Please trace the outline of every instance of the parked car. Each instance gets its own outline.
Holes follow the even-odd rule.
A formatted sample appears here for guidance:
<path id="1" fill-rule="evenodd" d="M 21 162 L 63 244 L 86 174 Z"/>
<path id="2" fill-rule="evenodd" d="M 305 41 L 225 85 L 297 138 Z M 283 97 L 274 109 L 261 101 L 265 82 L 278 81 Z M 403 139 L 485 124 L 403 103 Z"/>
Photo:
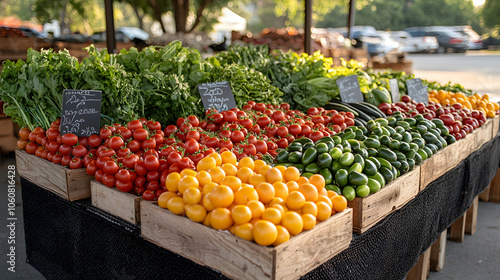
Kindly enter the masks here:
<path id="1" fill-rule="evenodd" d="M 387 54 L 399 52 L 400 47 L 399 43 L 393 40 L 388 36 L 378 33 L 374 27 L 370 26 L 354 26 L 351 30 L 352 43 L 354 47 L 361 48 L 366 47 L 367 51 L 371 57 L 376 57 L 374 56 L 383 57 L 387 55 Z M 340 33 L 347 38 L 347 28 L 340 28 L 336 29 L 331 29 Z"/>
<path id="2" fill-rule="evenodd" d="M 478 33 L 473 30 L 471 26 L 453 26 L 452 29 L 462 34 L 468 38 L 468 49 L 471 50 L 479 50 L 483 48 L 483 42 L 482 38 Z"/>
<path id="3" fill-rule="evenodd" d="M 429 36 L 436 37 L 439 44 L 437 51 L 439 53 L 443 53 L 447 52 L 451 50 L 455 52 L 465 52 L 468 48 L 468 41 L 466 37 L 460 33 L 454 31 L 449 27 L 433 26 L 435 27 L 413 27 L 403 30 L 409 33 L 414 37 L 422 37 Z"/>
<path id="4" fill-rule="evenodd" d="M 145 41 L 149 38 L 149 34 L 141 29 L 133 27 L 122 27 L 115 30 L 115 38 L 116 42 L 127 43 L 132 41 L 136 42 L 137 40 L 141 41 Z M 98 32 L 91 35 L 91 37 L 94 42 L 102 42 L 106 41 L 106 32 L 105 31 L 101 32 Z"/>
<path id="5" fill-rule="evenodd" d="M 437 50 L 439 46 L 438 42 L 436 38 L 431 36 L 413 37 L 410 33 L 403 31 L 394 31 L 389 34 L 403 46 L 403 51 L 411 53 L 416 52 L 432 52 Z"/>

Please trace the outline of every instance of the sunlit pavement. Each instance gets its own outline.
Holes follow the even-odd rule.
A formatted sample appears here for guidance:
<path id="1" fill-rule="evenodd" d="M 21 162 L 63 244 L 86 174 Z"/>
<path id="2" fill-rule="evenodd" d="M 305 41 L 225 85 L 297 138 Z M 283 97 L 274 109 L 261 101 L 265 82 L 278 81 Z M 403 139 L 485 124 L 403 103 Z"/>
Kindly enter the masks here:
<path id="1" fill-rule="evenodd" d="M 433 81 L 437 81 L 441 83 L 458 83 L 481 94 L 486 94 L 490 95 L 490 99 L 496 102 L 500 101 L 500 51 L 469 51 L 465 53 L 435 54 L 411 54 L 406 57 L 413 62 L 413 73 L 418 77 Z"/>

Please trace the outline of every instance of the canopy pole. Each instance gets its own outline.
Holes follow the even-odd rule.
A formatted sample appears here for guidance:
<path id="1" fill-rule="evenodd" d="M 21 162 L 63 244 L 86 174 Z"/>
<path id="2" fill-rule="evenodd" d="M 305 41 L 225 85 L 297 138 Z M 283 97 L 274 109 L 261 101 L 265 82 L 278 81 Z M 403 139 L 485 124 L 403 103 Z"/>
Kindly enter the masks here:
<path id="1" fill-rule="evenodd" d="M 311 35 L 312 19 L 312 0 L 305 0 L 305 24 L 304 28 L 305 32 L 304 37 L 304 49 L 305 53 L 310 54 L 312 54 L 313 50 L 312 49 Z"/>
<path id="2" fill-rule="evenodd" d="M 352 40 L 352 34 L 351 30 L 354 25 L 355 19 L 355 0 L 349 0 L 349 5 L 348 22 L 347 24 L 348 28 L 347 37 Z"/>
<path id="3" fill-rule="evenodd" d="M 116 53 L 116 47 L 115 30 L 114 26 L 113 7 L 113 0 L 105 0 L 105 7 L 106 29 L 106 37 L 107 47 L 108 53 L 112 54 Z"/>

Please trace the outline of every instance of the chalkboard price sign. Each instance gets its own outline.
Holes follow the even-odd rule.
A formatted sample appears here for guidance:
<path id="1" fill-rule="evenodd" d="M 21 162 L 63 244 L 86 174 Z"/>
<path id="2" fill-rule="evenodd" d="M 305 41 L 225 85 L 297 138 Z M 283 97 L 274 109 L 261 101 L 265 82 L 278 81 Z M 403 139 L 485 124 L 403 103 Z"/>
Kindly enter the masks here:
<path id="1" fill-rule="evenodd" d="M 398 81 L 397 79 L 390 79 L 389 82 L 390 90 L 392 98 L 393 103 L 399 102 L 400 101 L 400 97 Z"/>
<path id="2" fill-rule="evenodd" d="M 421 102 L 425 104 L 428 104 L 428 94 L 427 87 L 423 86 L 422 82 L 420 78 L 415 78 L 417 79 L 411 79 L 406 81 L 408 91 L 408 95 L 410 96 L 412 100 L 414 100 L 419 103 Z"/>
<path id="3" fill-rule="evenodd" d="M 219 112 L 226 111 L 237 107 L 232 90 L 230 84 L 226 81 L 221 81 L 223 82 L 218 82 L 199 84 L 198 88 L 203 104 L 205 110 L 215 109 Z"/>
<path id="4" fill-rule="evenodd" d="M 102 98 L 102 91 L 84 90 L 63 90 L 63 101 L 61 123 L 61 135 L 68 133 L 72 133 L 78 136 L 89 136 L 95 134 L 99 134 Z"/>
<path id="5" fill-rule="evenodd" d="M 364 101 L 363 95 L 360 88 L 357 75 L 351 75 L 349 76 L 343 77 L 336 80 L 337 85 L 339 88 L 342 102 L 353 103 L 358 103 Z"/>

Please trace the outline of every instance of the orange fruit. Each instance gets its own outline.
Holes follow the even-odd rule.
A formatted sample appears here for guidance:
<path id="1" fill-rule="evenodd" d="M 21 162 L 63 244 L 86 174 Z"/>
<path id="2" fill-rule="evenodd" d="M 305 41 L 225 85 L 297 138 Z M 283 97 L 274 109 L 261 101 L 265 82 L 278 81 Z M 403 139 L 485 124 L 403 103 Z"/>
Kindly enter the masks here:
<path id="1" fill-rule="evenodd" d="M 180 173 L 181 178 L 188 176 L 190 176 L 195 177 L 197 173 L 197 172 L 192 169 L 188 168 L 184 168 L 186 169 L 183 169 Z"/>
<path id="2" fill-rule="evenodd" d="M 196 205 L 192 205 L 186 209 L 186 216 L 190 219 L 195 222 L 203 222 L 207 214 L 207 212 L 205 208 L 201 205 L 197 204 Z"/>
<path id="3" fill-rule="evenodd" d="M 300 177 L 300 171 L 296 168 L 297 167 L 291 166 L 287 168 L 286 169 L 284 173 L 284 178 L 286 182 L 293 181 L 297 181 Z"/>
<path id="4" fill-rule="evenodd" d="M 174 197 L 170 199 L 169 199 L 167 203 L 167 209 L 173 213 L 177 215 L 184 215 L 185 211 L 184 208 L 185 204 L 183 198 L 179 197 Z"/>
<path id="5" fill-rule="evenodd" d="M 290 209 L 299 209 L 303 207 L 306 201 L 305 197 L 302 193 L 297 191 L 292 191 L 287 197 L 286 202 L 286 206 Z"/>
<path id="6" fill-rule="evenodd" d="M 183 177 L 182 177 L 178 184 L 178 192 L 182 194 L 189 188 L 192 187 L 197 188 L 199 187 L 199 183 L 195 176 L 187 175 Z"/>
<path id="7" fill-rule="evenodd" d="M 286 169 L 286 167 L 281 165 L 276 166 L 274 167 L 279 170 L 281 172 L 282 176 L 283 177 L 284 177 L 284 173 Z"/>
<path id="8" fill-rule="evenodd" d="M 273 185 L 273 186 L 275 190 L 275 197 L 279 197 L 285 200 L 287 197 L 289 192 L 288 188 L 286 184 L 282 182 L 275 182 Z"/>
<path id="9" fill-rule="evenodd" d="M 288 211 L 288 207 L 287 209 L 286 205 L 278 204 L 276 204 L 270 207 L 275 208 L 279 210 L 280 210 L 281 213 L 283 217 L 284 213 Z"/>
<path id="10" fill-rule="evenodd" d="M 276 227 L 278 235 L 276 240 L 273 244 L 273 246 L 278 246 L 278 245 L 287 241 L 290 239 L 290 234 L 286 228 L 280 225 L 276 226 Z"/>
<path id="11" fill-rule="evenodd" d="M 238 205 L 246 205 L 249 201 L 254 200 L 258 200 L 259 198 L 257 191 L 252 187 L 246 186 L 245 186 L 241 188 L 235 193 L 234 194 L 234 203 Z"/>
<path id="12" fill-rule="evenodd" d="M 172 172 L 167 176 L 165 181 L 165 185 L 168 191 L 175 192 L 179 191 L 178 190 L 178 182 L 179 182 L 181 178 L 180 174 L 176 172 Z"/>
<path id="13" fill-rule="evenodd" d="M 211 211 L 216 208 L 215 207 L 212 203 L 210 199 L 210 194 L 206 194 L 202 199 L 202 204 L 204 208 L 208 211 Z"/>
<path id="14" fill-rule="evenodd" d="M 288 193 L 290 193 L 294 191 L 298 191 L 299 188 L 299 184 L 296 182 L 294 181 L 290 181 L 286 183 L 288 189 Z"/>
<path id="15" fill-rule="evenodd" d="M 301 192 L 304 196 L 306 200 L 307 201 L 311 201 L 315 202 L 318 198 L 318 191 L 314 185 L 307 183 L 306 184 L 302 184 L 299 188 L 299 192 Z"/>
<path id="16" fill-rule="evenodd" d="M 204 220 L 203 219 L 203 224 L 208 227 L 211 227 L 210 220 L 212 212 L 211 212 L 207 213 L 207 214 Z"/>
<path id="17" fill-rule="evenodd" d="M 323 176 L 319 174 L 312 175 L 309 179 L 310 184 L 314 185 L 319 193 L 324 187 L 325 189 L 325 180 Z"/>
<path id="18" fill-rule="evenodd" d="M 237 172 L 236 175 L 242 182 L 243 183 L 247 183 L 249 182 L 249 178 L 254 175 L 254 171 L 248 167 L 240 167 Z"/>
<path id="19" fill-rule="evenodd" d="M 301 176 L 302 177 L 298 177 L 300 178 L 296 181 L 299 186 L 306 183 L 309 183 L 309 179 L 307 177 Z"/>
<path id="20" fill-rule="evenodd" d="M 310 230 L 315 226 L 317 222 L 316 217 L 311 214 L 307 214 L 302 214 L 301 219 L 302 217 L 303 223 L 303 231 Z"/>
<path id="21" fill-rule="evenodd" d="M 258 160 L 254 161 L 254 166 L 253 170 L 258 173 L 261 167 L 266 166 L 264 165 L 268 165 L 262 160 Z"/>
<path id="22" fill-rule="evenodd" d="M 319 196 L 317 200 L 314 202 L 318 203 L 316 202 L 322 202 L 320 201 L 327 203 L 331 208 L 332 206 L 332 202 L 330 198 L 329 198 L 325 195 L 321 196 Z"/>
<path id="23" fill-rule="evenodd" d="M 203 158 L 198 162 L 197 167 L 197 171 L 207 171 L 212 168 L 216 166 L 216 161 L 214 157 L 212 157 L 208 156 Z"/>
<path id="24" fill-rule="evenodd" d="M 317 219 L 320 221 L 324 221 L 328 219 L 331 215 L 332 213 L 332 209 L 326 202 L 320 201 L 322 202 L 317 202 L 316 204 L 318 208 L 318 212 Z"/>
<path id="25" fill-rule="evenodd" d="M 228 151 L 223 151 L 225 152 L 221 153 L 222 164 L 227 163 L 229 163 L 233 165 L 236 165 L 237 161 L 236 155 L 232 152 Z"/>
<path id="26" fill-rule="evenodd" d="M 303 229 L 303 221 L 301 216 L 297 213 L 292 211 L 287 211 L 289 212 L 286 212 L 282 219 L 282 226 L 284 226 L 289 232 L 292 236 L 293 236 L 297 235 L 301 233 Z"/>
<path id="27" fill-rule="evenodd" d="M 161 194 L 158 199 L 158 205 L 162 208 L 167 208 L 167 204 L 168 200 L 174 197 L 178 197 L 176 193 L 168 191 L 166 191 Z"/>
<path id="28" fill-rule="evenodd" d="M 226 208 L 216 208 L 211 212 L 210 223 L 213 229 L 222 230 L 228 229 L 233 225 L 233 221 L 231 217 L 231 211 Z"/>
<path id="29" fill-rule="evenodd" d="M 257 219 L 261 218 L 262 215 L 265 210 L 265 207 L 263 203 L 257 200 L 252 200 L 248 202 L 247 205 L 250 209 L 252 213 L 252 219 Z"/>
<path id="30" fill-rule="evenodd" d="M 282 214 L 281 211 L 276 208 L 271 207 L 266 209 L 265 208 L 264 214 L 263 212 L 261 219 L 269 221 L 276 225 L 280 224 L 282 218 Z"/>
<path id="31" fill-rule="evenodd" d="M 245 224 L 236 225 L 234 230 L 234 234 L 239 237 L 249 241 L 253 241 L 253 224 L 249 223 L 245 223 Z"/>
<path id="32" fill-rule="evenodd" d="M 256 174 L 249 177 L 248 183 L 256 187 L 261 183 L 266 182 L 266 177 L 260 174 Z"/>
<path id="33" fill-rule="evenodd" d="M 327 195 L 330 199 L 338 195 L 337 193 L 331 190 L 328 190 L 327 193 Z"/>
<path id="34" fill-rule="evenodd" d="M 262 220 L 255 222 L 252 232 L 253 232 L 254 241 L 258 244 L 262 246 L 267 246 L 271 245 L 276 241 L 278 236 L 278 232 L 276 226 L 272 223 L 268 221 Z"/>
<path id="35" fill-rule="evenodd" d="M 259 200 L 264 204 L 270 202 L 275 196 L 275 192 L 274 188 L 270 183 L 264 182 L 262 183 L 260 183 L 256 188 L 256 190 L 259 196 Z"/>
<path id="36" fill-rule="evenodd" d="M 212 182 L 211 175 L 206 171 L 199 171 L 196 175 L 196 179 L 198 180 L 199 184 L 199 186 L 203 187 L 208 184 Z"/>
<path id="37" fill-rule="evenodd" d="M 234 194 L 231 188 L 227 186 L 223 185 L 218 185 L 209 193 L 210 197 L 210 200 L 215 208 L 224 207 L 228 207 L 233 203 L 234 199 Z"/>
<path id="38" fill-rule="evenodd" d="M 216 161 L 216 166 L 221 166 L 222 162 L 222 160 L 221 155 L 220 155 L 217 153 L 212 153 L 207 156 L 210 157 L 211 157 L 215 159 Z"/>
<path id="39" fill-rule="evenodd" d="M 231 216 L 235 224 L 244 224 L 249 222 L 252 218 L 252 213 L 249 207 L 245 205 L 235 205 L 231 210 Z"/>
<path id="40" fill-rule="evenodd" d="M 203 187 L 203 189 L 202 193 L 204 196 L 211 192 L 215 187 L 219 185 L 219 184 L 212 182 L 210 183 L 209 183 Z"/>
<path id="41" fill-rule="evenodd" d="M 266 172 L 266 176 L 267 182 L 268 182 L 272 184 L 276 182 L 282 182 L 283 180 L 283 176 L 281 172 L 278 168 L 271 168 Z"/>
<path id="42" fill-rule="evenodd" d="M 303 207 L 301 209 L 303 214 L 310 214 L 314 216 L 315 217 L 317 216 L 318 210 L 317 206 L 315 203 L 315 202 L 308 201 L 306 202 L 305 202 Z"/>
<path id="43" fill-rule="evenodd" d="M 240 169 L 246 167 L 251 169 L 252 170 L 254 169 L 255 165 L 254 160 L 250 157 L 243 157 L 238 163 L 238 169 Z"/>
<path id="44" fill-rule="evenodd" d="M 226 175 L 224 170 L 221 167 L 217 166 L 213 168 L 212 168 L 208 171 L 211 176 L 212 182 L 214 182 L 220 184 L 220 182 L 224 179 Z"/>
<path id="45" fill-rule="evenodd" d="M 345 197 L 341 195 L 338 195 L 331 198 L 332 204 L 333 205 L 332 209 L 337 212 L 340 212 L 346 209 L 347 207 L 347 201 Z"/>
<path id="46" fill-rule="evenodd" d="M 196 204 L 200 203 L 201 199 L 201 193 L 199 189 L 194 187 L 190 187 L 184 191 L 182 196 L 185 203 L 188 204 Z"/>
<path id="47" fill-rule="evenodd" d="M 223 163 L 221 167 L 224 171 L 227 177 L 228 176 L 236 176 L 238 169 L 235 165 L 228 163 Z"/>
<path id="48" fill-rule="evenodd" d="M 285 200 L 279 197 L 275 197 L 268 203 L 268 207 L 271 207 L 275 205 L 280 205 L 284 206 L 286 205 Z"/>
<path id="49" fill-rule="evenodd" d="M 241 188 L 242 184 L 242 183 L 240 179 L 234 176 L 226 176 L 221 182 L 220 184 L 229 186 L 233 191 L 234 192 L 238 191 Z"/>

